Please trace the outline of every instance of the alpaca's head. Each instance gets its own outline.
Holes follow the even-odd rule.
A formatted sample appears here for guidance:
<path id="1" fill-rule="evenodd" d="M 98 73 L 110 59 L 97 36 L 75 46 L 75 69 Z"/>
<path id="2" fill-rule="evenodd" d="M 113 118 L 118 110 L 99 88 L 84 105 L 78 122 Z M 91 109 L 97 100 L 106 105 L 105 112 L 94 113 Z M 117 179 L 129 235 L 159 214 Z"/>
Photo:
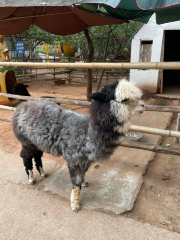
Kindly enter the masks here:
<path id="1" fill-rule="evenodd" d="M 131 124 L 130 119 L 131 115 L 135 113 L 142 113 L 144 110 L 144 102 L 140 101 L 142 94 L 141 90 L 132 83 L 125 80 L 120 80 L 120 81 L 112 84 L 108 84 L 104 86 L 100 92 L 91 94 L 90 97 L 94 100 L 91 105 L 90 108 L 91 124 L 97 137 L 103 139 L 107 138 L 107 140 L 112 139 L 111 141 L 118 143 L 121 142 L 128 130 Z M 101 132 L 103 132 L 106 134 L 101 136 Z"/>
<path id="2" fill-rule="evenodd" d="M 131 114 L 138 113 L 142 113 L 144 110 L 144 103 L 140 100 L 142 96 L 142 91 L 132 83 L 127 81 L 123 79 L 113 84 L 108 84 L 103 87 L 101 91 L 101 92 L 90 95 L 91 98 L 98 101 L 102 103 L 109 103 L 110 101 L 111 109 L 114 113 L 118 114 L 118 112 L 121 112 L 121 115 L 124 111 L 124 114 L 130 116 Z"/>
<path id="3" fill-rule="evenodd" d="M 131 114 L 135 114 L 142 113 L 144 110 L 144 103 L 140 100 L 142 96 L 142 91 L 132 83 L 127 81 L 128 80 L 120 80 L 115 90 L 115 103 L 112 102 L 112 106 L 119 109 L 118 104 L 120 104 L 121 111 L 122 110 L 126 112 L 128 109 L 130 116 Z M 116 107 L 114 106 L 117 105 Z"/>
<path id="4" fill-rule="evenodd" d="M 16 95 L 26 96 L 30 96 L 29 91 L 28 93 L 27 87 L 29 87 L 29 86 L 22 83 L 16 83 L 13 87 L 12 93 Z"/>

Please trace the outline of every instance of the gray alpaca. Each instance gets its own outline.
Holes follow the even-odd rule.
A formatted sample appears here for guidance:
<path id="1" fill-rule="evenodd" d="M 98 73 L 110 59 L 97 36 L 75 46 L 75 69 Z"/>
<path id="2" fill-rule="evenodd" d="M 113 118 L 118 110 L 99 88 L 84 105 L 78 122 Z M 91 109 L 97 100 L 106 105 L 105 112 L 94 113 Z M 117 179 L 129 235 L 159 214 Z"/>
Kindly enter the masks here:
<path id="1" fill-rule="evenodd" d="M 123 141 L 128 130 L 131 124 L 130 117 L 133 112 L 137 112 L 142 113 L 144 109 L 144 104 L 139 100 L 143 92 L 127 80 L 122 80 L 118 82 L 104 86 L 100 93 L 95 93 L 89 96 L 94 100 L 90 106 L 90 117 L 83 114 L 79 114 L 63 108 L 52 102 L 43 100 L 39 101 L 29 101 L 21 103 L 17 108 L 12 119 L 12 124 L 15 135 L 22 145 L 22 149 L 20 155 L 23 159 L 24 164 L 29 181 L 29 184 L 34 184 L 32 158 L 34 158 L 37 170 L 43 178 L 45 175 L 41 159 L 43 152 L 48 152 L 55 156 L 63 156 L 67 163 L 69 170 L 71 181 L 73 185 L 71 196 L 71 206 L 72 210 L 77 212 L 80 208 L 79 204 L 80 198 L 80 190 L 83 185 L 88 186 L 85 182 L 85 174 L 92 162 L 101 161 L 108 159 L 118 145 Z"/>

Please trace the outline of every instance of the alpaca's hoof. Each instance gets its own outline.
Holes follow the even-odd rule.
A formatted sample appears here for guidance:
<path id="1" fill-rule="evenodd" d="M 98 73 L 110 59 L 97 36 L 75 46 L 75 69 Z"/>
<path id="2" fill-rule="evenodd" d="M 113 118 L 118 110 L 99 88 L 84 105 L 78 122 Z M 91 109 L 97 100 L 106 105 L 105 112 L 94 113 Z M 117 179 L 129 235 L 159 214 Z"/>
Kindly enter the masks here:
<path id="1" fill-rule="evenodd" d="M 36 182 L 36 180 L 34 179 L 29 179 L 29 183 L 28 181 L 29 185 L 34 185 Z"/>
<path id="2" fill-rule="evenodd" d="M 42 175 L 40 176 L 44 178 L 48 177 L 48 174 L 43 173 L 39 175 Z"/>
<path id="3" fill-rule="evenodd" d="M 72 208 L 72 212 L 73 211 L 77 213 L 80 209 L 81 211 L 81 207 L 79 205 L 78 207 Z"/>
<path id="4" fill-rule="evenodd" d="M 85 187 L 89 187 L 89 183 L 87 182 L 82 182 L 84 183 L 80 186 Z"/>

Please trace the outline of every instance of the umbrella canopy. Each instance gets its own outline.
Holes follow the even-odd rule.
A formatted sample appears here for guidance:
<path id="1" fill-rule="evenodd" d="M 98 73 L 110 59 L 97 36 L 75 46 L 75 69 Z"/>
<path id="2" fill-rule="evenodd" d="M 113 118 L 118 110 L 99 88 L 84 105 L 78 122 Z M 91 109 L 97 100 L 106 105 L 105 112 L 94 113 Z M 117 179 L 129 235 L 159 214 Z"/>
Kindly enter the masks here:
<path id="1" fill-rule="evenodd" d="M 76 8 L 72 5 L 74 1 L 44 0 L 41 2 L 37 0 L 15 0 L 17 1 L 11 0 L 0 0 L 0 35 L 12 35 L 20 33 L 26 30 L 33 24 L 50 33 L 58 35 L 68 35 L 77 33 L 82 31 L 88 27 L 106 25 L 121 24 L 125 22 L 124 20 L 116 19 L 107 16 L 103 16 Z"/>
<path id="2" fill-rule="evenodd" d="M 116 18 L 120 17 L 122 19 L 127 20 L 131 20 L 140 21 L 146 23 L 148 22 L 153 13 L 156 13 L 156 20 L 157 24 L 161 24 L 169 22 L 176 21 L 180 20 L 180 4 L 179 0 L 152 0 L 154 1 L 146 0 L 104 0 L 106 1 L 100 0 L 96 1 L 92 0 L 87 1 L 85 0 L 76 0 L 76 4 L 78 5 L 79 3 L 79 8 L 92 12 L 98 13 L 99 11 L 98 12 L 99 5 L 104 7 L 104 8 L 111 16 Z"/>

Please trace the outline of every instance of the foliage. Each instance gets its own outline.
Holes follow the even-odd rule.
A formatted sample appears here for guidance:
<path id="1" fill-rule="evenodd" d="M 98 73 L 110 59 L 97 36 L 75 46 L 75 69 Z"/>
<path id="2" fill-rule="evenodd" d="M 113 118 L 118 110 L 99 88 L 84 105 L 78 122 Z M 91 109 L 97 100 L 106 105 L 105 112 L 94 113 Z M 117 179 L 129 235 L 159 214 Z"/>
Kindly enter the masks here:
<path id="1" fill-rule="evenodd" d="M 131 21 L 130 23 L 126 23 L 121 25 L 113 26 L 105 26 L 91 27 L 89 30 L 90 36 L 93 42 L 95 51 L 95 55 L 94 56 L 96 60 L 104 58 L 105 50 L 104 48 L 106 44 L 107 38 L 109 38 L 108 42 L 107 51 L 108 55 L 112 56 L 118 53 L 123 53 L 128 55 L 130 51 L 130 41 L 128 41 L 129 37 L 137 30 L 141 23 Z M 33 25 L 26 31 L 15 36 L 23 40 L 27 40 L 31 41 L 32 45 L 32 50 L 41 43 L 48 43 L 54 46 L 59 40 L 61 43 L 68 43 L 73 41 L 77 41 L 79 47 L 83 52 L 84 58 L 87 59 L 88 48 L 87 41 L 83 32 L 77 34 L 66 36 L 59 36 L 52 34 L 48 33 Z"/>
<path id="2" fill-rule="evenodd" d="M 46 43 L 52 44 L 56 41 L 60 40 L 61 37 L 50 33 L 46 32 L 34 25 L 33 24 L 30 28 L 22 33 L 16 35 L 16 38 L 20 38 L 22 40 L 29 41 L 27 40 L 31 41 L 32 46 L 32 50 L 33 49 L 38 45 L 43 42 Z"/>

